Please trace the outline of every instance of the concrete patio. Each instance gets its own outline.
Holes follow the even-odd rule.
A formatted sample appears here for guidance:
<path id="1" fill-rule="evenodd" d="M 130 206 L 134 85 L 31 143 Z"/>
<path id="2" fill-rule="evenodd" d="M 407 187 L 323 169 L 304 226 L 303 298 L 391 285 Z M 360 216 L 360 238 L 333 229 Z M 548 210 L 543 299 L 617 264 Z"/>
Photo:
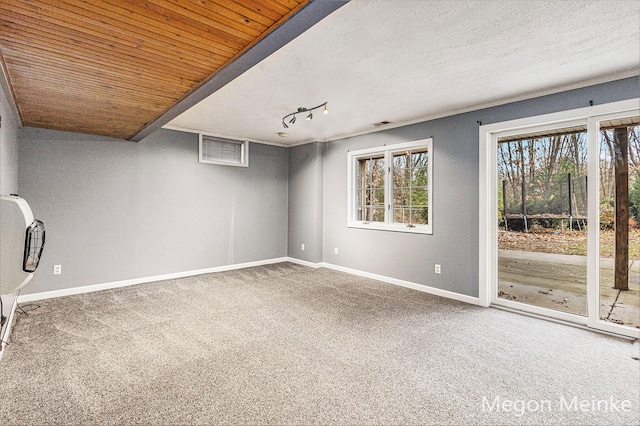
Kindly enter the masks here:
<path id="1" fill-rule="evenodd" d="M 499 250 L 499 297 L 510 300 L 584 316 L 587 315 L 586 279 L 587 267 L 587 256 L 555 254 L 509 250 Z M 600 258 L 600 318 L 610 322 L 640 328 L 640 259 L 630 260 L 629 279 L 629 290 L 624 291 L 613 289 L 614 260 L 607 258 Z"/>

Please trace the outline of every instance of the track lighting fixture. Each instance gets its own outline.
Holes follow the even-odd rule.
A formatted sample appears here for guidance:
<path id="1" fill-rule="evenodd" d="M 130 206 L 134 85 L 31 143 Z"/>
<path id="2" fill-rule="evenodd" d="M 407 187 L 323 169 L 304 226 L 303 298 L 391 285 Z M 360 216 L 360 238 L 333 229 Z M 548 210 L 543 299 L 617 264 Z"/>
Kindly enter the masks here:
<path id="1" fill-rule="evenodd" d="M 292 117 L 288 122 L 290 124 L 294 124 L 296 120 L 296 114 L 307 113 L 306 120 L 312 120 L 313 116 L 312 111 L 323 107 L 323 112 L 325 115 L 329 112 L 327 108 L 327 102 L 323 102 L 325 103 L 319 105 L 312 108 L 299 107 L 296 111 L 286 115 L 282 119 L 283 128 L 287 129 L 289 127 L 285 121 L 287 118 Z"/>

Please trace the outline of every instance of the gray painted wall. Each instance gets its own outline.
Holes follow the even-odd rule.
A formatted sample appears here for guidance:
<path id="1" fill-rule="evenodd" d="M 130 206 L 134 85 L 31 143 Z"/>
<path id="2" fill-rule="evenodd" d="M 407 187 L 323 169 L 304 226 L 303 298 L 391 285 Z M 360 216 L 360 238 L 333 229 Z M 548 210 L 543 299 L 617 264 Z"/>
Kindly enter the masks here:
<path id="1" fill-rule="evenodd" d="M 326 145 L 323 162 L 323 260 L 328 263 L 472 296 L 478 296 L 478 176 L 479 170 L 478 121 L 486 124 L 588 106 L 590 101 L 599 104 L 640 97 L 640 79 L 636 77 L 486 109 L 332 142 Z M 347 228 L 347 151 L 423 139 L 433 136 L 433 235 L 414 235 L 384 231 Z M 433 268 L 435 263 L 442 264 L 442 275 L 436 275 Z M 291 203 L 299 199 L 297 192 L 289 192 Z M 334 255 L 334 248 L 339 248 L 339 255 Z"/>
<path id="2" fill-rule="evenodd" d="M 22 295 L 207 268 L 287 256 L 288 190 L 288 151 L 284 148 L 255 144 L 250 145 L 249 168 L 199 164 L 197 135 L 161 129 L 138 143 L 58 131 L 26 128 L 20 130 L 19 165 L 20 193 L 30 204 L 35 216 L 45 222 L 47 240 L 41 263 L 31 283 L 23 289 Z M 62 264 L 62 275 L 52 275 L 53 264 Z"/>
<path id="3" fill-rule="evenodd" d="M 17 135 L 18 125 L 18 121 L 14 116 L 8 100 L 5 95 L 3 85 L 0 84 L 0 115 L 1 119 L 0 136 L 0 195 L 5 195 L 18 192 L 18 139 Z"/>
<path id="4" fill-rule="evenodd" d="M 316 142 L 289 148 L 289 216 L 288 239 L 288 256 L 298 259 L 316 263 L 323 261 L 322 209 L 323 195 L 322 188 L 323 152 L 324 144 Z M 305 244 L 305 251 L 301 250 L 301 244 Z"/>

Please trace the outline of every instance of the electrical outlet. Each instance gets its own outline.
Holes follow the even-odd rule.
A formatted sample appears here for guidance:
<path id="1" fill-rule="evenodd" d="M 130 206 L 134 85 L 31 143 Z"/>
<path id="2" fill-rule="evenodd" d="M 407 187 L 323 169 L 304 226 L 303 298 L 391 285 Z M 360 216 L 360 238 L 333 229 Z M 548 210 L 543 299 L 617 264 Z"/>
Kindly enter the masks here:
<path id="1" fill-rule="evenodd" d="M 334 249 L 334 254 L 337 255 L 339 254 L 339 251 L 337 247 L 335 248 Z"/>
<path id="2" fill-rule="evenodd" d="M 301 244 L 301 250 L 304 251 L 305 249 L 305 245 L 303 244 Z"/>
<path id="3" fill-rule="evenodd" d="M 61 265 L 54 265 L 53 270 L 53 274 L 56 275 L 61 274 Z"/>
<path id="4" fill-rule="evenodd" d="M 439 264 L 435 264 L 435 273 L 437 274 L 441 274 L 441 265 Z"/>

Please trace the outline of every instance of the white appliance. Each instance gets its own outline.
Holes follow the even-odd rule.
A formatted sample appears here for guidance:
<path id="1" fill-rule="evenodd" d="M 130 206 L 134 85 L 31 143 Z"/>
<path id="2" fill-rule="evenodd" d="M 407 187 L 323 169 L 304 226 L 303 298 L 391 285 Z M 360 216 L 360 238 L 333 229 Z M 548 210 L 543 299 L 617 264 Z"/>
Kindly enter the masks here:
<path id="1" fill-rule="evenodd" d="M 0 295 L 15 293 L 30 281 L 39 263 L 45 240 L 45 231 L 43 222 L 34 219 L 31 209 L 25 200 L 17 196 L 10 195 L 8 196 L 0 196 Z"/>

